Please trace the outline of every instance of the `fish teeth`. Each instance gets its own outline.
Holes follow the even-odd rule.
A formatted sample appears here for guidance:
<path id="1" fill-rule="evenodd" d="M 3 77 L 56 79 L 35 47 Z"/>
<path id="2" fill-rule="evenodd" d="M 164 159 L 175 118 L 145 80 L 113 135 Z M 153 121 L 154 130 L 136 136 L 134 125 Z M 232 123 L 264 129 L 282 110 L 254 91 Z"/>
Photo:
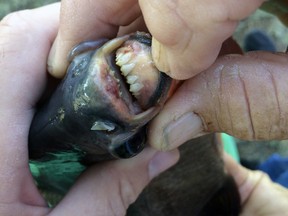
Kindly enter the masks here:
<path id="1" fill-rule="evenodd" d="M 115 129 L 115 125 L 112 124 L 112 123 L 100 121 L 97 121 L 92 125 L 91 130 L 98 130 L 103 131 L 101 130 L 107 131 L 111 131 Z"/>
<path id="2" fill-rule="evenodd" d="M 121 67 L 122 66 L 126 64 L 130 61 L 132 57 L 132 53 L 128 52 L 129 53 L 126 53 L 117 58 L 116 59 L 116 64 Z M 118 57 L 120 55 L 119 53 Z"/>
<path id="3" fill-rule="evenodd" d="M 121 66 L 121 70 L 122 74 L 126 77 L 134 68 L 135 67 L 135 63 L 129 63 L 131 64 L 126 64 Z"/>
<path id="4" fill-rule="evenodd" d="M 118 62 L 118 60 L 125 54 L 120 52 L 118 54 L 117 52 L 116 58 L 116 62 Z"/>
<path id="5" fill-rule="evenodd" d="M 140 92 L 137 92 L 133 93 L 133 96 L 137 96 L 140 95 Z"/>
<path id="6" fill-rule="evenodd" d="M 115 71 L 111 70 L 109 71 L 109 75 L 110 75 L 114 77 L 115 77 Z"/>
<path id="7" fill-rule="evenodd" d="M 130 88 L 129 91 L 133 93 L 137 93 L 139 91 L 144 87 L 143 84 L 139 83 L 135 83 L 131 85 L 130 84 Z"/>
<path id="8" fill-rule="evenodd" d="M 138 78 L 138 76 L 134 75 L 129 75 L 131 76 L 127 76 L 127 83 L 132 84 L 134 84 Z"/>

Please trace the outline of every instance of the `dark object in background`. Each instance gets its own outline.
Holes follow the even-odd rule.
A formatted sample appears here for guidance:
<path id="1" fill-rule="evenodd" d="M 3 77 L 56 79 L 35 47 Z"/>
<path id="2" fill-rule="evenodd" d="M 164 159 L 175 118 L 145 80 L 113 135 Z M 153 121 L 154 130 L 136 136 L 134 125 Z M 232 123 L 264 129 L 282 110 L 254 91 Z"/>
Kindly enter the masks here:
<path id="1" fill-rule="evenodd" d="M 135 203 L 130 206 L 126 216 L 184 216 L 188 215 L 195 216 L 237 216 L 240 212 L 240 198 L 238 189 L 233 178 L 232 178 L 225 173 L 221 156 L 222 146 L 215 142 L 213 133 L 189 141 L 180 147 L 180 151 L 181 155 L 180 160 L 176 165 L 153 180 L 143 191 L 138 198 Z"/>
<path id="2" fill-rule="evenodd" d="M 259 161 L 257 160 L 248 160 L 244 158 L 245 159 L 241 159 L 240 161 L 241 165 L 247 168 L 252 170 L 256 170 L 257 169 L 259 165 Z"/>
<path id="3" fill-rule="evenodd" d="M 255 51 L 259 50 L 276 52 L 276 47 L 274 43 L 270 37 L 263 31 L 257 29 L 250 32 L 245 36 L 244 43 L 244 51 L 246 52 L 251 51 Z"/>

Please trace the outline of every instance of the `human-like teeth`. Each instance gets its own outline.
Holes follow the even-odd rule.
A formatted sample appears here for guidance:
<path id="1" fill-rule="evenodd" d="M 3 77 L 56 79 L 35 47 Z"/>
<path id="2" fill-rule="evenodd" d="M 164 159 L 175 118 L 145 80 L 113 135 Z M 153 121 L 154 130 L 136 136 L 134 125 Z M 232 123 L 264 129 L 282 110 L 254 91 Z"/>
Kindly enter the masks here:
<path id="1" fill-rule="evenodd" d="M 135 83 L 131 85 L 130 84 L 130 88 L 129 91 L 132 92 L 138 92 L 139 91 L 144 87 L 143 84 L 139 83 Z"/>
<path id="2" fill-rule="evenodd" d="M 109 75 L 110 75 L 114 77 L 115 77 L 115 71 L 111 70 L 109 71 Z"/>
<path id="3" fill-rule="evenodd" d="M 128 52 L 129 53 L 126 53 L 117 58 L 116 56 L 116 64 L 121 67 L 123 65 L 128 63 L 132 57 L 132 53 Z"/>
<path id="4" fill-rule="evenodd" d="M 116 63 L 124 54 L 124 53 L 118 52 L 116 56 Z"/>
<path id="5" fill-rule="evenodd" d="M 126 76 L 132 71 L 135 66 L 135 63 L 129 63 L 131 64 L 126 64 L 121 66 L 121 72 L 122 72 L 124 76 Z"/>
<path id="6" fill-rule="evenodd" d="M 134 75 L 129 75 L 131 76 L 127 76 L 127 83 L 132 84 L 134 84 L 138 78 L 138 76 Z"/>

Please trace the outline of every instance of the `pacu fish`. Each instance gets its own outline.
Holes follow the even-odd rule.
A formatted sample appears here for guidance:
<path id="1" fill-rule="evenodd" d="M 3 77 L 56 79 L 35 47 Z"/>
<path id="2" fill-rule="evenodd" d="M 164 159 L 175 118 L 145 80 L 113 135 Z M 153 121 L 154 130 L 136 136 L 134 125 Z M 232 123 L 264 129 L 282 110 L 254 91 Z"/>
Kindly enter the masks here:
<path id="1" fill-rule="evenodd" d="M 31 169 L 39 188 L 43 191 L 56 194 L 64 195 L 75 180 L 89 165 L 100 161 L 121 158 L 128 158 L 136 155 L 145 147 L 146 137 L 146 125 L 159 111 L 173 90 L 175 82 L 171 78 L 157 70 L 152 60 L 151 53 L 151 36 L 146 33 L 139 32 L 110 40 L 101 40 L 94 42 L 84 42 L 73 49 L 69 57 L 71 61 L 66 76 L 48 101 L 40 107 L 32 122 L 29 137 L 29 153 Z M 237 215 L 240 210 L 240 199 L 234 180 L 224 172 L 223 163 L 220 156 L 221 150 L 213 141 L 213 134 L 190 142 L 181 148 L 181 160 L 176 166 L 156 178 L 143 192 L 134 204 L 129 207 L 126 215 L 204 215 L 212 212 L 227 215 Z M 225 199 L 225 203 L 217 201 Z"/>
<path id="2" fill-rule="evenodd" d="M 89 165 L 99 161 L 131 157 L 139 153 L 144 148 L 146 140 L 146 125 L 160 110 L 173 88 L 173 80 L 163 73 L 159 72 L 152 61 L 151 52 L 151 38 L 149 34 L 140 32 L 108 40 L 104 39 L 92 42 L 84 42 L 75 47 L 68 56 L 71 62 L 66 76 L 47 102 L 39 108 L 34 117 L 30 128 L 29 139 L 29 155 L 31 164 L 43 165 L 47 170 L 50 163 L 52 167 L 61 163 L 65 168 L 59 171 L 67 170 L 67 175 L 76 176 Z M 69 184 L 57 183 L 57 176 L 54 181 L 43 182 L 37 181 L 42 185 L 47 185 L 59 192 L 63 185 L 68 185 L 61 192 L 65 192 Z M 42 173 L 35 176 L 43 179 Z"/>
<path id="3" fill-rule="evenodd" d="M 62 151 L 66 153 L 77 153 L 82 163 L 88 164 L 103 160 L 115 158 L 128 158 L 138 153 L 143 149 L 145 141 L 145 125 L 156 115 L 167 98 L 172 85 L 172 79 L 163 73 L 159 72 L 152 62 L 150 53 L 151 39 L 148 34 L 138 32 L 134 34 L 117 38 L 110 41 L 102 40 L 94 42 L 84 42 L 73 49 L 69 57 L 72 61 L 68 69 L 67 75 L 48 102 L 35 115 L 30 131 L 29 144 L 29 154 L 31 159 L 49 160 L 53 153 L 58 153 Z"/>

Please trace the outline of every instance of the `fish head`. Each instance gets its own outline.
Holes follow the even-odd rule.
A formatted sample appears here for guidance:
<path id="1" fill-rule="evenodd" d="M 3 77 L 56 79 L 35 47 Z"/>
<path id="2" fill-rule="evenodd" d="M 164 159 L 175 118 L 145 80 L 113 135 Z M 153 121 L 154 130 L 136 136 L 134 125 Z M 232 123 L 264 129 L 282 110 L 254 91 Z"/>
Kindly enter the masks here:
<path id="1" fill-rule="evenodd" d="M 143 149 L 146 139 L 146 125 L 160 110 L 172 91 L 174 87 L 172 79 L 157 69 L 152 59 L 151 50 L 151 35 L 141 32 L 137 32 L 132 34 L 116 38 L 108 41 L 104 40 L 93 42 L 84 42 L 73 49 L 69 57 L 72 61 L 68 70 L 66 81 L 70 83 L 73 87 L 73 95 L 75 95 L 72 106 L 75 113 L 80 113 L 84 117 L 90 116 L 87 120 L 91 133 L 97 137 L 95 143 L 107 149 L 114 157 L 125 158 L 133 156 Z M 88 152 L 92 151 L 89 146 Z"/>

